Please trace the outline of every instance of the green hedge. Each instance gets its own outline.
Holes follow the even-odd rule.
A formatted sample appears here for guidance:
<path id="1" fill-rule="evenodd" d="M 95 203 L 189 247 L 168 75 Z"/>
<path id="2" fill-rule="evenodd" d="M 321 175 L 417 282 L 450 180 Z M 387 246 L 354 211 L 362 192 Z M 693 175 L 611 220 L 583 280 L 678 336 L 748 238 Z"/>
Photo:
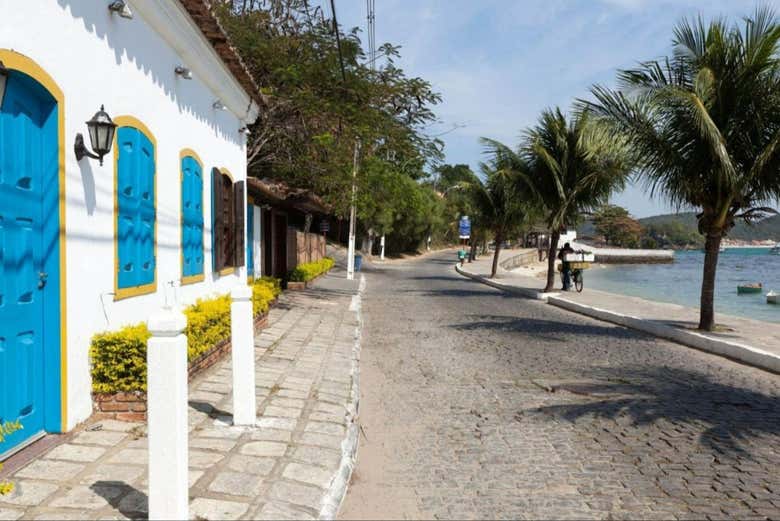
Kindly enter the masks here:
<path id="1" fill-rule="evenodd" d="M 117 331 L 99 333 L 93 336 L 90 347 L 92 382 L 93 393 L 107 393 L 137 391 L 146 391 L 146 348 L 150 333 L 144 323 L 125 327 Z M 194 304 L 184 309 L 187 320 L 186 334 L 188 338 L 188 361 L 194 360 L 218 343 L 230 337 L 230 295 L 207 299 L 200 299 Z M 255 315 L 267 311 L 271 302 L 281 293 L 281 282 L 267 276 L 253 282 L 253 308 Z"/>
<path id="2" fill-rule="evenodd" d="M 335 262 L 331 257 L 325 257 L 318 261 L 300 264 L 289 273 L 289 281 L 300 282 L 307 282 L 328 271 L 332 268 Z"/>

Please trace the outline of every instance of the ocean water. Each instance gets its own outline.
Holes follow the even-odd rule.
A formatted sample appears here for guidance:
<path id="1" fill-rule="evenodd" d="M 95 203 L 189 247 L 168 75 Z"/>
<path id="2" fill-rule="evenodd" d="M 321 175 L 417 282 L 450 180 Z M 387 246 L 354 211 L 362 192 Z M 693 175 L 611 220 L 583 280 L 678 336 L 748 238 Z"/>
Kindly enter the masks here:
<path id="1" fill-rule="evenodd" d="M 675 253 L 675 262 L 670 264 L 612 265 L 588 269 L 584 274 L 585 291 L 590 288 L 640 297 L 658 301 L 664 301 L 698 308 L 703 270 L 704 253 L 697 251 L 680 251 Z M 765 294 L 770 290 L 780 291 L 780 255 L 770 255 L 767 248 L 732 248 L 720 253 L 716 277 L 715 312 L 773 322 L 780 322 L 780 305 L 767 304 Z M 737 295 L 737 285 L 746 282 L 763 282 L 763 292 L 759 294 Z"/>

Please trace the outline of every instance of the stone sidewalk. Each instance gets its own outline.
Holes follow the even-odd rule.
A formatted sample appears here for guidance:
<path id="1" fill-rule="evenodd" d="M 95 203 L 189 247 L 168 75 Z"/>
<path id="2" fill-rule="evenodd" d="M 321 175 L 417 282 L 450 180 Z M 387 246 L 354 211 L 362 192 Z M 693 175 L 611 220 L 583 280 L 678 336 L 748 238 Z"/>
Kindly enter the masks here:
<path id="1" fill-rule="evenodd" d="M 221 361 L 190 384 L 189 445 L 190 518 L 195 519 L 306 519 L 335 516 L 351 471 L 356 444 L 357 370 L 360 330 L 358 283 L 344 280 L 343 272 L 322 277 L 315 288 L 300 292 L 285 292 L 269 315 L 269 327 L 256 336 L 256 386 L 258 421 L 257 428 L 231 427 L 231 358 Z M 147 518 L 147 444 L 145 424 L 100 421 L 89 423 L 71 434 L 66 441 L 10 476 L 17 488 L 11 496 L 0 497 L 0 519 L 108 519 Z"/>

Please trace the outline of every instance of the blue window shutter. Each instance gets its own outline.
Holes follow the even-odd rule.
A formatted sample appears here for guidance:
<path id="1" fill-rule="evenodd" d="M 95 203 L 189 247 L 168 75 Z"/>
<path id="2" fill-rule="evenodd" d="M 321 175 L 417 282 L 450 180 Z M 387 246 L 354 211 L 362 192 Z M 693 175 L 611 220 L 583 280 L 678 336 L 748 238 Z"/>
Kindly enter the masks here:
<path id="1" fill-rule="evenodd" d="M 189 225 L 188 217 L 191 204 L 191 187 L 192 165 L 190 157 L 183 157 L 181 161 L 181 236 L 182 276 L 188 276 L 192 274 L 192 254 L 191 235 Z"/>
<path id="2" fill-rule="evenodd" d="M 136 240 L 137 228 L 136 217 L 138 205 L 137 196 L 138 191 L 136 169 L 137 149 L 138 143 L 136 130 L 129 127 L 120 127 L 117 132 L 118 159 L 117 172 L 117 200 L 118 204 L 117 227 L 118 283 L 118 288 L 126 288 L 138 285 L 138 270 L 136 254 Z"/>
<path id="3" fill-rule="evenodd" d="M 192 238 L 193 250 L 193 274 L 204 274 L 204 255 L 203 232 L 204 223 L 203 208 L 203 173 L 201 165 L 195 161 L 195 166 L 193 170 L 193 187 L 192 191 L 193 195 L 193 231 L 195 236 Z"/>
<path id="4" fill-rule="evenodd" d="M 139 285 L 149 284 L 155 281 L 155 256 L 154 239 L 156 215 L 155 200 L 155 178 L 154 147 L 149 139 L 138 131 L 139 147 L 139 159 L 138 182 L 141 189 L 139 196 L 139 216 L 138 257 L 140 269 L 139 274 Z"/>
<path id="5" fill-rule="evenodd" d="M 154 145 L 142 132 L 132 127 L 120 127 L 117 132 L 117 143 L 119 155 L 117 169 L 117 242 L 118 288 L 128 288 L 153 283 L 155 278 L 154 238 L 156 217 L 155 200 L 155 156 Z"/>
<path id="6" fill-rule="evenodd" d="M 203 194 L 202 169 L 196 160 L 189 156 L 182 158 L 182 234 L 183 276 L 199 275 L 203 273 Z"/>
<path id="7" fill-rule="evenodd" d="M 247 204 L 246 243 L 247 270 L 248 276 L 254 276 L 254 271 L 253 246 L 254 224 L 254 206 L 251 204 Z"/>

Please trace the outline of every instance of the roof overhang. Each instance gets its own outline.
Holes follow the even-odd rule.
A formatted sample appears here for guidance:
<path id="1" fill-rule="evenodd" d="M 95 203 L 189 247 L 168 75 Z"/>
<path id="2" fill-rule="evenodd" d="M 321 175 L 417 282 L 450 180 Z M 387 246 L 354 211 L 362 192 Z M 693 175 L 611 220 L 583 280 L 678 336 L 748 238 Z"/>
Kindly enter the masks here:
<path id="1" fill-rule="evenodd" d="M 307 190 L 299 189 L 291 189 L 283 183 L 266 179 L 261 180 L 253 177 L 247 177 L 247 183 L 248 193 L 253 196 L 257 203 L 266 204 L 283 209 L 294 210 L 306 214 L 312 214 L 325 216 L 330 214 L 332 210 L 319 196 Z"/>
<path id="2" fill-rule="evenodd" d="M 204 0 L 133 0 L 132 7 L 182 57 L 183 65 L 191 69 L 194 75 L 210 89 L 214 94 L 235 116 L 246 124 L 252 124 L 257 119 L 262 101 L 259 89 L 235 50 L 229 43 L 225 33 L 214 16 L 208 3 Z"/>

